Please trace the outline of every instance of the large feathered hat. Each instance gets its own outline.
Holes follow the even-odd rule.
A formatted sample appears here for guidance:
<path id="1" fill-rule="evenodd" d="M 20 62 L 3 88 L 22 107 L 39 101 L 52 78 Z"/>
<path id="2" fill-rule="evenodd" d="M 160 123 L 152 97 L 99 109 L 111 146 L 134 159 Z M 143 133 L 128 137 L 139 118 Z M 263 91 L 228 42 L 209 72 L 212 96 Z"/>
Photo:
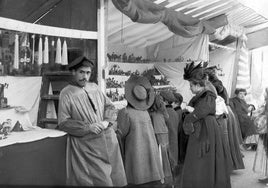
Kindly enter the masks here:
<path id="1" fill-rule="evenodd" d="M 213 65 L 215 66 L 208 66 L 208 62 L 203 62 L 203 66 L 205 73 L 209 75 L 210 76 L 216 74 L 215 68 L 217 70 L 218 70 L 217 66 Z"/>
<path id="2" fill-rule="evenodd" d="M 184 69 L 184 74 L 183 76 L 185 80 L 191 81 L 196 80 L 196 81 L 199 80 L 204 80 L 205 78 L 205 74 L 204 69 L 202 65 L 202 62 L 198 63 L 200 64 L 195 65 L 195 62 L 192 61 L 191 63 L 187 64 L 185 68 Z"/>

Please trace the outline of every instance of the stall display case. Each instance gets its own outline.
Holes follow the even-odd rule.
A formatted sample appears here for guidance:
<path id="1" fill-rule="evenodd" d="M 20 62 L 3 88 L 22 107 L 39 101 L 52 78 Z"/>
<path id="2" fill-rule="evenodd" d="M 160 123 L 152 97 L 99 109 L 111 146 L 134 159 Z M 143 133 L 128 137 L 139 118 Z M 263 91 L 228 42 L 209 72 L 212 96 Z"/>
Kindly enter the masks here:
<path id="1" fill-rule="evenodd" d="M 124 96 L 124 89 L 125 83 L 131 75 L 142 75 L 147 77 L 157 92 L 157 90 L 172 88 L 172 87 L 173 86 L 169 85 L 169 81 L 154 67 L 154 63 L 136 63 L 114 62 L 108 62 L 108 74 L 106 77 L 106 94 L 113 102 L 117 107 L 121 108 L 121 107 L 126 105 L 127 103 Z"/>

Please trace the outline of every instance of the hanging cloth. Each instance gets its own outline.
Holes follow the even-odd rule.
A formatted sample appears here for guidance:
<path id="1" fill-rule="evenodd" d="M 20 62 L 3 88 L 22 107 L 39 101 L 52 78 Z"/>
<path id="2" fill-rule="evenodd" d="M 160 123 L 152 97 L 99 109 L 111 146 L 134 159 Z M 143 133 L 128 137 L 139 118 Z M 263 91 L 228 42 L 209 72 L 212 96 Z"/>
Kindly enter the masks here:
<path id="1" fill-rule="evenodd" d="M 44 58 L 43 56 L 44 60 L 43 58 L 44 65 L 45 64 L 49 63 L 49 47 L 48 42 L 48 38 L 46 35 L 44 43 Z"/>
<path id="2" fill-rule="evenodd" d="M 197 18 L 190 16 L 179 11 L 175 11 L 157 4 L 156 4 L 149 0 L 112 0 L 115 7 L 120 11 L 129 17 L 133 22 L 149 24 L 147 23 L 154 23 L 161 22 L 167 26 L 169 30 L 177 35 L 182 36 L 186 38 L 190 38 L 198 35 L 202 33 L 205 34 L 213 34 L 216 30 L 216 29 L 228 24 L 227 15 L 220 15 L 213 18 L 209 20 L 200 20 Z"/>
<path id="3" fill-rule="evenodd" d="M 62 60 L 61 62 L 61 42 L 60 38 L 57 39 L 56 50 L 56 54 L 55 63 L 61 64 Z"/>
<path id="4" fill-rule="evenodd" d="M 64 40 L 62 51 L 62 60 L 61 64 L 64 65 L 68 65 L 68 53 L 66 40 Z"/>
<path id="5" fill-rule="evenodd" d="M 14 67 L 15 69 L 19 69 L 19 38 L 18 34 L 15 34 L 15 38 L 14 53 Z"/>
<path id="6" fill-rule="evenodd" d="M 42 41 L 42 36 L 40 36 L 39 39 L 38 54 L 38 65 L 41 65 L 43 62 L 43 56 Z"/>

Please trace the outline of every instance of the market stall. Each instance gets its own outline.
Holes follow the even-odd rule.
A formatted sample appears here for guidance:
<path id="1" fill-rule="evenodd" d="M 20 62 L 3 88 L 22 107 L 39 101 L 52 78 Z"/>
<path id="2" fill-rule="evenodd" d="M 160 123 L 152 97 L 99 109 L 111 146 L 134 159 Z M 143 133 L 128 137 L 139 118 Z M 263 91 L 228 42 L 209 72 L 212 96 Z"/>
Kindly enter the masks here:
<path id="1" fill-rule="evenodd" d="M 99 58 L 104 51 L 97 53 L 97 48 L 103 47 L 103 36 L 99 35 L 98 32 L 102 26 L 97 26 L 97 16 L 100 24 L 103 18 L 103 4 L 98 10 L 97 5 L 97 1 L 41 1 L 30 2 L 26 0 L 18 3 L 11 1 L 1 5 L 5 6 L 0 12 L 0 46 L 0 99 L 1 99 L 0 110 L 0 185 L 25 185 L 52 186 L 58 185 L 62 186 L 66 185 L 66 146 L 68 137 L 66 133 L 55 129 L 57 121 L 57 109 L 59 90 L 67 83 L 56 82 L 48 84 L 46 96 L 53 96 L 52 99 L 45 98 L 41 91 L 44 91 L 44 75 L 47 73 L 60 72 L 66 73 L 68 63 L 79 56 L 84 55 L 97 64 L 94 81 L 100 81 L 101 75 L 98 71 L 102 69 L 102 64 L 97 62 Z M 40 111 L 48 118 L 54 118 L 54 124 L 47 124 L 41 128 L 40 119 L 38 115 Z M 47 105 L 45 109 L 40 104 L 41 100 L 47 100 Z M 15 11 L 10 11 L 11 6 L 15 10 Z M 78 21 L 78 17 L 85 18 Z M 14 12 L 18 15 L 13 15 Z"/>
<path id="2" fill-rule="evenodd" d="M 0 162 L 0 172 L 1 176 L 0 180 L 0 184 L 11 185 L 65 185 L 65 179 L 66 175 L 65 166 L 66 143 L 67 139 L 66 133 L 58 130 L 43 129 L 37 126 L 37 116 L 40 86 L 41 86 L 41 81 L 40 77 L 8 77 L 1 77 L 0 82 L 6 84 L 1 84 L 2 88 L 1 99 L 5 99 L 5 103 L 1 103 L 0 114 Z"/>

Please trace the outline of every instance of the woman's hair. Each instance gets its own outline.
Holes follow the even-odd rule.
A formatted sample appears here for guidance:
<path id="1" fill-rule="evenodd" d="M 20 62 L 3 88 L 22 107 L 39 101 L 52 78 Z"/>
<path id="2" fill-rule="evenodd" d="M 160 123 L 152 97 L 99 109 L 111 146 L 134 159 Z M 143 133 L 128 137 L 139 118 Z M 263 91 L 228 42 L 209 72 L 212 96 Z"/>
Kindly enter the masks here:
<path id="1" fill-rule="evenodd" d="M 247 95 L 247 93 L 246 89 L 242 88 L 237 88 L 235 91 L 236 96 L 237 95 L 241 92 L 245 92 Z"/>
<path id="2" fill-rule="evenodd" d="M 190 79 L 189 81 L 193 83 L 191 84 L 197 85 L 198 83 L 201 87 L 205 87 L 206 80 L 204 79 L 196 80 L 198 79 Z"/>
<path id="3" fill-rule="evenodd" d="M 176 99 L 177 104 L 178 103 L 182 103 L 183 101 L 183 96 L 179 93 L 173 93 L 173 94 Z"/>

